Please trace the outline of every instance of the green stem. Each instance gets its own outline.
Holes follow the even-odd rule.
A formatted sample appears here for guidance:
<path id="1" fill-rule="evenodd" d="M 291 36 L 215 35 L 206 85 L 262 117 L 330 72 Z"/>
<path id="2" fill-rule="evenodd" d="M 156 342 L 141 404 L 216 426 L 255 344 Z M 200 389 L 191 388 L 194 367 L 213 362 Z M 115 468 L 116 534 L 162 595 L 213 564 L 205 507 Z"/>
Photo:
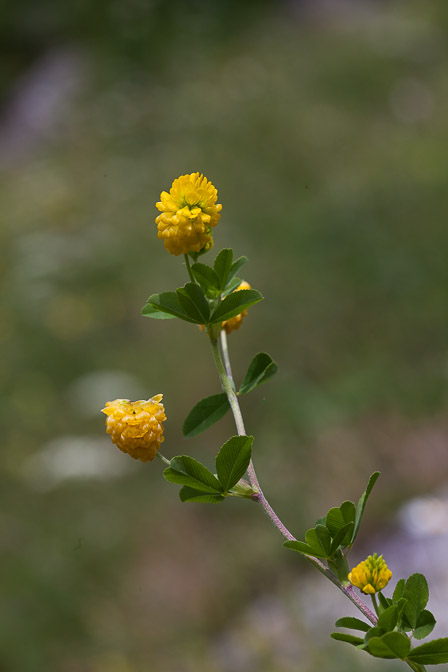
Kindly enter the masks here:
<path id="1" fill-rule="evenodd" d="M 209 335 L 212 347 L 213 355 L 222 385 L 227 395 L 233 413 L 238 435 L 246 435 L 244 423 L 232 376 L 225 331 L 221 329 L 221 346 L 225 362 L 223 363 L 219 349 L 217 340 L 209 329 Z M 377 618 L 358 596 L 354 592 L 352 586 L 343 584 L 329 569 L 323 562 L 316 558 L 304 556 L 309 562 L 338 588 L 363 614 L 372 624 L 377 625 Z M 297 540 L 282 522 L 273 509 L 266 498 L 259 483 L 252 460 L 251 460 L 248 469 L 249 482 L 256 493 L 252 498 L 260 504 L 271 521 L 284 537 L 291 542 Z"/>
<path id="2" fill-rule="evenodd" d="M 192 283 L 197 284 L 192 272 L 190 262 L 188 255 L 189 254 L 184 254 L 185 263 L 190 279 Z"/>
<path id="3" fill-rule="evenodd" d="M 371 594 L 371 597 L 375 612 L 377 615 L 378 617 L 379 615 L 379 609 L 378 604 L 375 593 Z"/>
<path id="4" fill-rule="evenodd" d="M 425 666 L 409 660 L 407 660 L 405 661 L 412 670 L 414 670 L 414 672 L 426 672 L 426 670 Z"/>
<path id="5" fill-rule="evenodd" d="M 159 452 L 156 453 L 156 454 L 159 459 L 165 464 L 168 466 L 170 466 L 170 461 L 166 458 Z"/>

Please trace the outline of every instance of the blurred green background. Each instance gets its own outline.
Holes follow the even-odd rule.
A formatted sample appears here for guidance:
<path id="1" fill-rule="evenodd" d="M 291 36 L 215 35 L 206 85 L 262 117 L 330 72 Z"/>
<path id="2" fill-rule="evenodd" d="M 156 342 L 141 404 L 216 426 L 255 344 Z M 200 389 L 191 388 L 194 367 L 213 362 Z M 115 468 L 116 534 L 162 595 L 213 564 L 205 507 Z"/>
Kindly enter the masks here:
<path id="1" fill-rule="evenodd" d="M 160 464 L 135 464 L 107 440 L 100 408 L 115 397 L 146 398 L 163 391 L 167 414 L 165 455 L 187 452 L 210 465 L 218 447 L 234 430 L 229 416 L 198 439 L 183 440 L 181 422 L 197 399 L 220 391 L 205 337 L 189 324 L 146 320 L 139 313 L 149 293 L 177 288 L 186 278 L 180 258 L 170 257 L 156 236 L 154 203 L 177 175 L 200 170 L 217 186 L 223 210 L 210 259 L 225 245 L 250 258 L 244 277 L 265 296 L 229 340 L 237 382 L 256 351 L 268 351 L 281 367 L 277 377 L 242 402 L 249 432 L 255 434 L 256 471 L 273 506 L 298 536 L 331 506 L 359 497 L 372 470 L 384 472 L 367 510 L 358 553 L 380 552 L 396 530 L 393 514 L 406 499 L 436 492 L 447 483 L 448 269 L 447 189 L 448 159 L 448 4 L 438 1 L 190 2 L 151 0 L 76 2 L 5 0 L 2 8 L 0 84 L 1 250 L 0 365 L 2 445 L 0 534 L 2 587 L 0 603 L 0 672 L 22 672 L 279 672 L 366 669 L 398 670 L 401 666 L 368 658 L 328 638 L 333 618 L 352 612 L 334 588 L 311 574 L 300 557 L 282 548 L 281 539 L 254 504 L 230 500 L 220 507 L 180 504 L 175 487 L 162 480 Z M 422 570 L 411 551 L 404 553 L 407 574 Z"/>

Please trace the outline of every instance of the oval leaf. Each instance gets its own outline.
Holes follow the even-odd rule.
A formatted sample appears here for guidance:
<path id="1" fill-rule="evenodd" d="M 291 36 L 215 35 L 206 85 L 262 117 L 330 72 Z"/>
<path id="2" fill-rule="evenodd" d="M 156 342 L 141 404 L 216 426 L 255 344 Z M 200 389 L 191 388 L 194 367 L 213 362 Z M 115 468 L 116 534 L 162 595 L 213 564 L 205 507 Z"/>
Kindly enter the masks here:
<path id="1" fill-rule="evenodd" d="M 249 307 L 263 299 L 262 295 L 258 291 L 250 289 L 244 289 L 233 292 L 222 300 L 213 313 L 210 318 L 210 323 L 218 323 L 232 318 L 241 313 Z"/>
<path id="2" fill-rule="evenodd" d="M 330 551 L 330 555 L 334 555 L 340 545 L 344 546 L 348 544 L 347 539 L 350 539 L 354 524 L 353 522 L 350 522 L 338 530 L 338 531 L 334 536 L 331 546 Z"/>
<path id="3" fill-rule="evenodd" d="M 393 631 L 398 621 L 399 610 L 397 605 L 393 605 L 385 609 L 380 615 L 378 619 L 378 626 L 382 628 L 386 632 Z"/>
<path id="4" fill-rule="evenodd" d="M 195 405 L 186 418 L 183 425 L 183 433 L 185 437 L 190 438 L 198 435 L 207 429 L 221 419 L 226 414 L 230 407 L 226 393 L 220 393 L 203 399 Z"/>
<path id="5" fill-rule="evenodd" d="M 428 610 L 423 610 L 418 616 L 416 628 L 414 629 L 413 636 L 417 639 L 422 639 L 426 637 L 431 633 L 435 626 L 436 620 L 433 614 Z"/>
<path id="6" fill-rule="evenodd" d="M 221 447 L 216 458 L 216 467 L 218 478 L 225 492 L 232 488 L 242 477 L 246 473 L 251 457 L 251 447 L 254 439 L 253 436 L 234 436 L 226 442 Z"/>
<path id="7" fill-rule="evenodd" d="M 330 637 L 336 640 L 341 641 L 357 646 L 361 645 L 364 641 L 360 638 L 346 633 L 333 632 L 335 633 L 331 633 Z"/>
<path id="8" fill-rule="evenodd" d="M 338 627 L 343 627 L 361 631 L 366 632 L 372 627 L 369 624 L 355 617 L 342 617 L 336 621 L 335 626 Z"/>
<path id="9" fill-rule="evenodd" d="M 210 307 L 201 287 L 193 283 L 187 283 L 184 287 L 180 288 L 176 291 L 180 304 L 188 316 L 196 322 L 200 324 L 208 323 L 210 315 Z"/>
<path id="10" fill-rule="evenodd" d="M 398 658 L 402 660 L 408 656 L 411 646 L 409 638 L 404 634 L 397 632 L 389 632 L 380 637 L 373 637 L 369 640 L 367 649 L 370 654 L 376 657 L 389 659 Z"/>
<path id="11" fill-rule="evenodd" d="M 204 492 L 213 493 L 222 493 L 222 487 L 217 478 L 202 464 L 189 456 L 176 456 L 170 462 L 170 467 L 164 470 L 164 475 L 167 480 L 174 483 L 189 486 Z"/>
<path id="12" fill-rule="evenodd" d="M 172 314 L 163 312 L 157 309 L 153 306 L 149 304 L 144 304 L 146 305 L 142 308 L 141 315 L 155 319 L 175 319 L 176 316 Z"/>
<path id="13" fill-rule="evenodd" d="M 426 607 L 429 597 L 429 591 L 426 579 L 423 574 L 417 573 L 410 576 L 407 580 L 404 588 L 403 595 L 407 602 L 404 608 L 404 613 L 412 629 L 416 628 L 419 615 Z"/>
<path id="14" fill-rule="evenodd" d="M 419 664 L 423 665 L 427 664 L 432 665 L 448 663 L 448 638 L 443 638 L 430 641 L 413 649 L 408 656 L 408 659 Z"/>
<path id="15" fill-rule="evenodd" d="M 233 256 L 233 249 L 225 248 L 220 251 L 215 260 L 214 265 L 214 270 L 218 278 L 220 289 L 223 290 L 226 285 L 228 281 L 230 270 L 232 266 Z"/>
<path id="16" fill-rule="evenodd" d="M 327 558 L 326 554 L 316 552 L 313 548 L 306 543 L 301 541 L 288 541 L 283 544 L 285 547 L 305 555 L 310 555 L 314 557 Z"/>
<path id="17" fill-rule="evenodd" d="M 278 371 L 278 366 L 267 353 L 260 352 L 254 357 L 249 366 L 241 386 L 239 390 L 239 394 L 246 394 L 271 378 Z"/>
<path id="18" fill-rule="evenodd" d="M 358 533 L 360 524 L 364 511 L 368 498 L 381 472 L 374 472 L 370 477 L 365 491 L 364 491 L 359 500 L 356 510 L 355 524 L 352 538 L 350 543 L 353 543 Z"/>
<path id="19" fill-rule="evenodd" d="M 221 495 L 208 493 L 203 491 L 197 490 L 188 486 L 183 486 L 179 492 L 179 496 L 182 502 L 188 502 L 211 503 L 218 503 L 226 499 Z"/>
<path id="20" fill-rule="evenodd" d="M 203 290 L 207 295 L 207 293 L 213 297 L 218 295 L 220 292 L 220 283 L 217 275 L 213 269 L 207 265 L 202 263 L 194 263 L 191 268 L 192 274 Z"/>
<path id="21" fill-rule="evenodd" d="M 191 318 L 180 304 L 178 294 L 175 292 L 163 292 L 159 294 L 154 294 L 149 297 L 147 301 L 147 304 L 162 312 L 167 313 L 188 322 L 201 324 L 201 322 Z"/>

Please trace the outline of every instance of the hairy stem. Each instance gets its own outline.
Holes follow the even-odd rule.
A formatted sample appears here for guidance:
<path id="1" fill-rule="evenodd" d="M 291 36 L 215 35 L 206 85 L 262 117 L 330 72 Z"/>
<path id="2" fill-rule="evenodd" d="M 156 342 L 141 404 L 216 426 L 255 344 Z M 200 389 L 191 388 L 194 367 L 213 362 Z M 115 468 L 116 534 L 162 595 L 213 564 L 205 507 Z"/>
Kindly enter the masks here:
<path id="1" fill-rule="evenodd" d="M 221 334 L 221 346 L 224 362 L 223 363 L 216 338 L 209 332 L 214 359 L 222 385 L 227 395 L 233 414 L 238 434 L 242 436 L 246 434 L 244 423 L 233 380 L 227 344 L 226 333 L 222 329 Z M 323 562 L 316 558 L 304 556 L 319 571 L 344 593 L 344 594 L 363 614 L 374 626 L 378 623 L 375 615 L 354 592 L 351 585 L 344 585 L 329 569 Z M 273 509 L 266 498 L 259 483 L 252 460 L 251 460 L 248 469 L 249 482 L 256 492 L 253 499 L 260 504 L 271 521 L 284 537 L 290 541 L 295 541 L 295 538 L 282 522 Z"/>

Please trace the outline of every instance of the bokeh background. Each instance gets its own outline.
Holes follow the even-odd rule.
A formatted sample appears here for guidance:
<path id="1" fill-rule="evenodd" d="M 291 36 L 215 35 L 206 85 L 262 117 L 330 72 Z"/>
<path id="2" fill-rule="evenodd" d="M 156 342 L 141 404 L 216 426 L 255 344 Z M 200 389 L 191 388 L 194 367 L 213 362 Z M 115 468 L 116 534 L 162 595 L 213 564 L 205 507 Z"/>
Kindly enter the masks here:
<path id="1" fill-rule="evenodd" d="M 283 549 L 279 535 L 253 504 L 231 500 L 219 506 L 181 505 L 174 486 L 162 480 L 160 463 L 142 465 L 121 454 L 104 436 L 103 402 L 116 397 L 145 398 L 163 391 L 167 413 L 165 455 L 187 452 L 210 465 L 219 446 L 234 430 L 230 416 L 196 440 L 182 439 L 181 424 L 194 402 L 220 390 L 204 336 L 189 324 L 146 320 L 139 313 L 148 295 L 184 284 L 185 268 L 156 240 L 154 203 L 177 175 L 200 170 L 217 186 L 224 213 L 214 234 L 216 251 L 227 245 L 250 258 L 244 277 L 266 296 L 229 340 L 237 381 L 256 352 L 266 350 L 280 365 L 278 376 L 243 401 L 248 431 L 254 433 L 257 471 L 270 501 L 297 537 L 332 505 L 359 497 L 372 470 L 383 471 L 370 502 L 353 562 L 374 551 L 384 553 L 396 579 L 421 570 L 428 572 L 441 637 L 448 634 L 448 573 L 445 560 L 448 548 L 447 342 L 448 4 L 442 1 L 294 0 L 279 2 L 109 0 L 72 2 L 7 0 L 2 4 L 0 77 L 1 355 L 0 671 L 5 672 L 295 672 L 401 669 L 400 664 L 372 659 L 328 638 L 334 619 L 353 612 L 350 605 L 297 555 Z"/>

